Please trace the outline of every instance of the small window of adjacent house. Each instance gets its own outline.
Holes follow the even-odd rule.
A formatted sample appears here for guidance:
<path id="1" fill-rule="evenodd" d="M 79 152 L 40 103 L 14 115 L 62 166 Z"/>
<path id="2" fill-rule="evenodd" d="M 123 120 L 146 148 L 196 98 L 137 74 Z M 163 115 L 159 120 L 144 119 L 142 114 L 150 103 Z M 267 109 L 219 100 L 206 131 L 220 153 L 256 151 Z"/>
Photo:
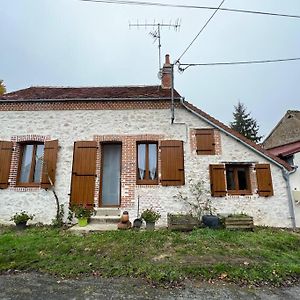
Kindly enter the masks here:
<path id="1" fill-rule="evenodd" d="M 153 143 L 149 142 L 151 143 L 138 143 L 137 146 L 137 184 L 156 184 L 158 183 L 157 160 L 157 143 Z"/>
<path id="2" fill-rule="evenodd" d="M 28 186 L 32 186 L 39 185 L 41 181 L 42 160 L 44 151 L 44 144 L 38 143 L 28 143 L 26 144 L 21 144 L 21 153 L 19 171 L 18 184 Z"/>
<path id="3" fill-rule="evenodd" d="M 226 176 L 227 188 L 228 194 L 239 195 L 251 194 L 250 178 L 249 173 L 249 166 L 247 165 L 226 165 Z"/>

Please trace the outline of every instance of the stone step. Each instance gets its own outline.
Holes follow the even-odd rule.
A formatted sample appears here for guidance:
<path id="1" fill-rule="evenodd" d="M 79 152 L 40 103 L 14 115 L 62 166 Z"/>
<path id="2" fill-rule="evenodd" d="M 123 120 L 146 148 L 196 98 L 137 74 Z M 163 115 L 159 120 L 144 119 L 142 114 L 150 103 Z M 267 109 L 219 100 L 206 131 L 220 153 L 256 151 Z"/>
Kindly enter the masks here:
<path id="1" fill-rule="evenodd" d="M 110 231 L 117 230 L 117 224 L 95 224 L 89 223 L 87 226 L 81 227 L 77 225 L 75 225 L 68 230 L 71 232 L 77 234 L 81 234 L 97 232 Z"/>
<path id="2" fill-rule="evenodd" d="M 114 224 L 118 224 L 116 223 L 120 222 L 120 216 L 103 216 L 95 215 L 90 217 L 90 224 L 110 224 L 108 223 Z"/>
<path id="3" fill-rule="evenodd" d="M 96 213 L 96 216 L 120 216 L 121 214 L 121 212 L 119 208 L 97 208 L 95 209 Z"/>

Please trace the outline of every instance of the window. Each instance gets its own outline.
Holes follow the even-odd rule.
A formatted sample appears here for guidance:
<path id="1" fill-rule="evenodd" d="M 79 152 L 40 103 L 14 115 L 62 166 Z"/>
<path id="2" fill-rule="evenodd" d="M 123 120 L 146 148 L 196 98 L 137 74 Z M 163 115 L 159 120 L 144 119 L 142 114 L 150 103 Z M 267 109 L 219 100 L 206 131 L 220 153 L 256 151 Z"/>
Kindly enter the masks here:
<path id="1" fill-rule="evenodd" d="M 158 182 L 157 165 L 157 144 L 152 142 L 148 142 L 150 143 L 138 143 L 137 146 L 137 184 L 157 184 Z"/>
<path id="2" fill-rule="evenodd" d="M 28 186 L 37 186 L 41 183 L 42 160 L 44 152 L 44 144 L 40 143 L 27 143 L 25 144 L 21 144 L 21 154 L 20 158 L 19 171 L 18 184 Z"/>
<path id="3" fill-rule="evenodd" d="M 225 170 L 226 168 L 226 176 L 227 188 L 228 194 L 234 194 L 238 195 L 251 194 L 251 190 L 249 172 L 249 165 L 226 165 Z"/>

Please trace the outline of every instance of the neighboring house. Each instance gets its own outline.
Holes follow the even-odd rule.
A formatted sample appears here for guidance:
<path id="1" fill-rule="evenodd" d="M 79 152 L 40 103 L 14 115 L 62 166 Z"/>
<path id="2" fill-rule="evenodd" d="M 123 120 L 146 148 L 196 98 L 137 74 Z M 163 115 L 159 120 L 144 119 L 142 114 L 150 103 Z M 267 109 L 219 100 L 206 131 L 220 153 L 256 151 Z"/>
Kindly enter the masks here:
<path id="1" fill-rule="evenodd" d="M 53 181 L 59 200 L 67 210 L 70 203 L 97 207 L 119 207 L 121 211 L 128 210 L 132 221 L 136 217 L 138 198 L 140 203 L 140 210 L 151 207 L 159 210 L 162 216 L 158 225 L 165 226 L 167 221 L 167 213 L 175 213 L 188 211 L 188 207 L 176 198 L 179 192 L 187 193 L 191 183 L 204 180 L 207 197 L 211 197 L 217 213 L 247 213 L 253 216 L 255 224 L 283 227 L 294 227 L 293 214 L 285 174 L 292 170 L 289 164 L 274 156 L 183 99 L 175 90 L 174 93 L 175 121 L 171 122 L 171 66 L 167 58 L 163 69 L 161 86 L 66 88 L 44 87 L 33 87 L 3 95 L 0 101 L 0 219 L 2 223 L 7 222 L 14 213 L 23 210 L 34 213 L 36 222 L 50 223 L 55 216 L 55 200 L 50 189 L 49 178 Z"/>
<path id="2" fill-rule="evenodd" d="M 294 172 L 290 176 L 290 184 L 292 193 L 294 200 L 294 205 L 296 214 L 297 226 L 300 226 L 300 168 L 299 170 L 300 162 L 300 111 L 294 110 L 288 110 L 284 116 L 274 128 L 271 132 L 267 137 L 263 143 L 264 148 L 266 149 L 274 155 L 282 159 L 294 167 Z"/>

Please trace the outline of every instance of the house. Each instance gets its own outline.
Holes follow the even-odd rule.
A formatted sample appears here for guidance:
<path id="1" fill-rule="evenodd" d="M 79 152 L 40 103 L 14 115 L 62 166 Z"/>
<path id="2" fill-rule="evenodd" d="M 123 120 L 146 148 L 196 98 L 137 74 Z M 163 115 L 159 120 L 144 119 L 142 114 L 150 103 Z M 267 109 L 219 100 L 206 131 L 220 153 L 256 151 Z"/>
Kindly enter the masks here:
<path id="1" fill-rule="evenodd" d="M 290 177 L 290 186 L 294 200 L 294 207 L 298 226 L 300 226 L 300 172 L 299 168 L 300 164 L 300 111 L 296 110 L 288 110 L 281 120 L 278 123 L 266 138 L 263 144 L 264 148 L 268 150 L 269 152 L 285 161 L 294 167 L 294 171 Z"/>
<path id="2" fill-rule="evenodd" d="M 167 55 L 163 69 L 161 85 L 154 86 L 99 87 L 81 88 L 33 87 L 5 94 L 0 101 L 0 219 L 2 223 L 8 222 L 13 214 L 22 210 L 35 214 L 35 222 L 51 223 L 55 216 L 56 211 L 55 200 L 51 191 L 52 183 L 61 204 L 67 212 L 69 204 L 81 204 L 98 208 L 118 208 L 122 211 L 127 210 L 132 220 L 136 217 L 138 200 L 141 210 L 152 207 L 160 211 L 162 217 L 157 225 L 166 226 L 167 214 L 188 211 L 188 207 L 176 198 L 179 192 L 188 193 L 191 182 L 204 181 L 206 191 L 218 213 L 247 213 L 254 217 L 254 224 L 283 227 L 295 227 L 294 213 L 287 184 L 292 167 L 287 163 L 245 138 L 187 101 L 175 89 L 173 102 L 171 99 L 171 66 Z"/>

